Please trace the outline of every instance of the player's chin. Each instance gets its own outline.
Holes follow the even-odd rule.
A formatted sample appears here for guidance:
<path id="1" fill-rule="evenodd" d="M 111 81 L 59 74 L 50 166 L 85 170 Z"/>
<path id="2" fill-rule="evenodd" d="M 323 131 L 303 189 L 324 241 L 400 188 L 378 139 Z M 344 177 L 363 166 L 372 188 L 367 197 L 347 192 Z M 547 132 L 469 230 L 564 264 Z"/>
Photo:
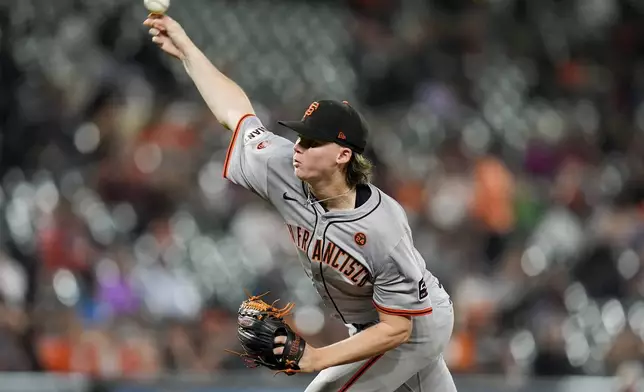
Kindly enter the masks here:
<path id="1" fill-rule="evenodd" d="M 305 173 L 301 168 L 301 167 L 294 166 L 294 173 L 297 178 L 303 181 L 304 181 L 308 178 L 307 177 Z"/>
<path id="2" fill-rule="evenodd" d="M 297 178 L 302 181 L 306 182 L 312 179 L 313 177 L 311 172 L 309 171 L 304 170 L 301 166 L 297 167 L 294 167 L 294 173 Z"/>

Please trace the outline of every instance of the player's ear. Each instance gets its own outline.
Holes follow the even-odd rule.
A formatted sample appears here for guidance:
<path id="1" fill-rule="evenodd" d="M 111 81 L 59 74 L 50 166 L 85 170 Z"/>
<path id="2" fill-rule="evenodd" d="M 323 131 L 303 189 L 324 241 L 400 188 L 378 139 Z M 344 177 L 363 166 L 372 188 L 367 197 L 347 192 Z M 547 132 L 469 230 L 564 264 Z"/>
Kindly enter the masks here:
<path id="1" fill-rule="evenodd" d="M 349 162 L 353 153 L 351 149 L 343 147 L 338 154 L 337 158 L 336 160 L 338 164 L 344 164 Z"/>

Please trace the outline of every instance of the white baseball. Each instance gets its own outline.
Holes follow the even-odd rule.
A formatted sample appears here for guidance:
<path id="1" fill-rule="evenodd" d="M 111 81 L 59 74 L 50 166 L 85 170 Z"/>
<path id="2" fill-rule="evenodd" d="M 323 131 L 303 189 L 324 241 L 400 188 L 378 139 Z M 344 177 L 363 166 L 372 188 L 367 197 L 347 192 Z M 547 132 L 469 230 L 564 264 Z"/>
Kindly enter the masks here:
<path id="1" fill-rule="evenodd" d="M 150 12 L 155 13 L 161 14 L 165 13 L 168 9 L 170 5 L 170 0 L 144 0 L 144 4 L 145 6 Z"/>

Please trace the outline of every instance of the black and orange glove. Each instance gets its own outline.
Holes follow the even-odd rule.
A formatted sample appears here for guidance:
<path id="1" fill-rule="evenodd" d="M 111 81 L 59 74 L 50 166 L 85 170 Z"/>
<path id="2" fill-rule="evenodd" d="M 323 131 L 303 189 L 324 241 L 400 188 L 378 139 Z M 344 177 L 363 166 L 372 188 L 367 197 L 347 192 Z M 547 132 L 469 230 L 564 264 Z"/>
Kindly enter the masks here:
<path id="1" fill-rule="evenodd" d="M 245 352 L 241 354 L 249 367 L 265 366 L 270 369 L 292 375 L 299 371 L 298 364 L 304 353 L 306 343 L 304 339 L 298 335 L 284 322 L 283 317 L 291 311 L 294 305 L 290 303 L 281 309 L 274 306 L 275 302 L 271 304 L 264 302 L 262 296 L 252 296 L 241 304 L 238 313 L 238 338 Z M 282 344 L 275 343 L 275 337 L 284 336 L 287 340 Z M 274 348 L 283 347 L 282 354 L 274 354 Z"/>

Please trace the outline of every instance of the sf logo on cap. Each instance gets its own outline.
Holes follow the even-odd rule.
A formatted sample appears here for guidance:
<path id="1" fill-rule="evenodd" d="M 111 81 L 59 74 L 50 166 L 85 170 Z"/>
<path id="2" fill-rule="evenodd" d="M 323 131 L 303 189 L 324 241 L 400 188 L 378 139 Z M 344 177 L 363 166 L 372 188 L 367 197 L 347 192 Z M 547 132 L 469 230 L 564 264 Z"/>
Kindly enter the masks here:
<path id="1" fill-rule="evenodd" d="M 318 109 L 319 105 L 319 103 L 317 102 L 313 102 L 306 111 L 303 117 L 303 119 L 311 115 L 314 111 Z"/>

